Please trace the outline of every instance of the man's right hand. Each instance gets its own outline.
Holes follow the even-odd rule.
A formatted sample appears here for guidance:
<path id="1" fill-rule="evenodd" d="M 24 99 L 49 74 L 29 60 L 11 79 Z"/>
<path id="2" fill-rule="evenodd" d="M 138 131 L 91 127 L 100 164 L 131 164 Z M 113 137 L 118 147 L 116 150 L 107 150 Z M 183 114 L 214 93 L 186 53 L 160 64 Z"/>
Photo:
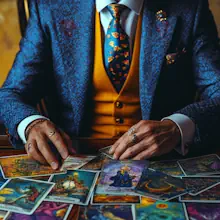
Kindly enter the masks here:
<path id="1" fill-rule="evenodd" d="M 58 159 L 55 155 L 48 143 L 50 140 L 64 160 L 65 159 L 69 156 L 68 155 L 72 148 L 72 152 L 73 154 L 72 142 L 69 136 L 64 132 L 57 128 L 56 127 L 51 121 L 47 120 L 41 121 L 43 120 L 36 120 L 29 125 L 26 130 L 26 134 L 28 134 L 27 138 L 27 142 L 25 145 L 26 150 L 29 156 L 30 157 L 35 160 L 43 164 L 47 164 L 48 163 L 53 169 L 57 169 L 59 168 L 59 164 Z"/>

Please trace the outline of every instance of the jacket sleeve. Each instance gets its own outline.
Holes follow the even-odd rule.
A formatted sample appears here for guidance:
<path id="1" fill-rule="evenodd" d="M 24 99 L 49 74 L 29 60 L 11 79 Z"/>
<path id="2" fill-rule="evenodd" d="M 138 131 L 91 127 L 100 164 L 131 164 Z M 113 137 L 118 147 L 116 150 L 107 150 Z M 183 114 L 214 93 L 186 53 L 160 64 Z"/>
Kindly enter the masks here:
<path id="1" fill-rule="evenodd" d="M 50 56 L 50 49 L 47 39 L 46 34 L 43 30 L 40 22 L 37 4 L 37 0 L 31 0 L 29 8 L 30 12 L 30 16 L 25 35 L 20 42 L 20 49 L 16 56 L 14 63 L 5 82 L 0 90 L 0 118 L 2 118 L 3 122 L 8 129 L 10 136 L 10 140 L 13 146 L 17 148 L 23 148 L 23 144 L 17 133 L 17 125 L 25 118 L 32 115 L 39 115 L 39 113 L 36 109 L 36 105 L 47 93 L 46 89 L 47 87 L 49 66 L 51 65 Z"/>
<path id="2" fill-rule="evenodd" d="M 199 2 L 194 24 L 193 33 L 193 63 L 195 83 L 196 84 L 199 100 L 193 104 L 186 106 L 183 110 L 182 108 L 178 113 L 184 114 L 191 118 L 195 124 L 196 128 L 195 138 L 192 144 L 199 146 L 210 146 L 216 144 L 220 144 L 219 137 L 220 115 L 220 48 L 217 30 L 211 11 L 209 9 L 208 0 L 201 0 Z"/>

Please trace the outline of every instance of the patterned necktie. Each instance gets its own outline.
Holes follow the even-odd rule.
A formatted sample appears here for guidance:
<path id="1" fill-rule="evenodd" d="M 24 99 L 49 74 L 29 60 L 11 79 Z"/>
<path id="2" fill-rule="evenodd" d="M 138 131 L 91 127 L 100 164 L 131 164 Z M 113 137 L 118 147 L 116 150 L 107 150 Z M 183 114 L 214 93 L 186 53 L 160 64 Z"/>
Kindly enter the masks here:
<path id="1" fill-rule="evenodd" d="M 122 88 L 127 77 L 129 72 L 131 59 L 130 55 L 129 42 L 129 38 L 125 32 L 122 28 L 120 24 L 120 17 L 121 13 L 126 7 L 127 6 L 116 4 L 111 4 L 107 6 L 107 7 L 111 14 L 113 18 L 111 21 L 109 26 L 107 32 L 105 39 L 104 52 L 105 50 L 105 64 L 106 70 L 111 81 L 117 92 L 119 93 Z"/>

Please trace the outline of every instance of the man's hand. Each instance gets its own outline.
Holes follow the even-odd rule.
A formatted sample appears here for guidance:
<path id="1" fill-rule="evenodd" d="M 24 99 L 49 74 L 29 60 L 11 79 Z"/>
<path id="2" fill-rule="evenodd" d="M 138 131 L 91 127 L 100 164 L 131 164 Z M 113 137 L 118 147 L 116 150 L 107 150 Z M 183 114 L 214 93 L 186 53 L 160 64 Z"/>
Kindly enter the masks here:
<path id="1" fill-rule="evenodd" d="M 154 156 L 159 156 L 165 154 L 169 152 L 176 147 L 180 143 L 181 139 L 181 135 L 179 129 L 175 123 L 171 120 L 157 121 L 152 121 L 142 120 L 137 124 L 132 127 L 133 129 L 123 135 L 112 147 L 110 153 L 114 154 L 114 158 L 122 160 L 125 159 L 132 158 L 135 160 L 139 160 L 146 159 L 150 158 Z"/>
<path id="2" fill-rule="evenodd" d="M 41 121 L 43 120 L 36 120 L 29 125 L 26 130 L 28 133 L 27 142 L 25 145 L 26 150 L 29 156 L 30 157 L 39 162 L 43 164 L 50 164 L 50 165 L 53 169 L 57 169 L 59 167 L 59 163 L 58 160 L 55 155 L 48 143 L 48 141 L 51 141 L 63 159 L 66 159 L 68 156 L 72 148 L 72 152 L 73 154 L 72 142 L 68 135 L 59 129 L 56 128 L 56 127 L 51 121 L 47 120 Z"/>

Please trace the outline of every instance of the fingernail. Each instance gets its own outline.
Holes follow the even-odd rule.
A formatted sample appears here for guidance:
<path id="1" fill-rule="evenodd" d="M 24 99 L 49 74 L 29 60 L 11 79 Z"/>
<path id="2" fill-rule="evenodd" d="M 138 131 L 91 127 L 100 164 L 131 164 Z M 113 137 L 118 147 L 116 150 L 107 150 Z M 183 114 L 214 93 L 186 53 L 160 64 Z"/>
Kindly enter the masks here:
<path id="1" fill-rule="evenodd" d="M 114 153 L 113 158 L 113 159 L 117 159 L 117 157 Z"/>
<path id="2" fill-rule="evenodd" d="M 52 169 L 56 170 L 58 168 L 58 164 L 56 162 L 52 162 L 51 165 Z"/>
<path id="3" fill-rule="evenodd" d="M 68 157 L 68 153 L 67 152 L 63 152 L 65 153 L 62 153 L 62 158 L 65 159 Z"/>

